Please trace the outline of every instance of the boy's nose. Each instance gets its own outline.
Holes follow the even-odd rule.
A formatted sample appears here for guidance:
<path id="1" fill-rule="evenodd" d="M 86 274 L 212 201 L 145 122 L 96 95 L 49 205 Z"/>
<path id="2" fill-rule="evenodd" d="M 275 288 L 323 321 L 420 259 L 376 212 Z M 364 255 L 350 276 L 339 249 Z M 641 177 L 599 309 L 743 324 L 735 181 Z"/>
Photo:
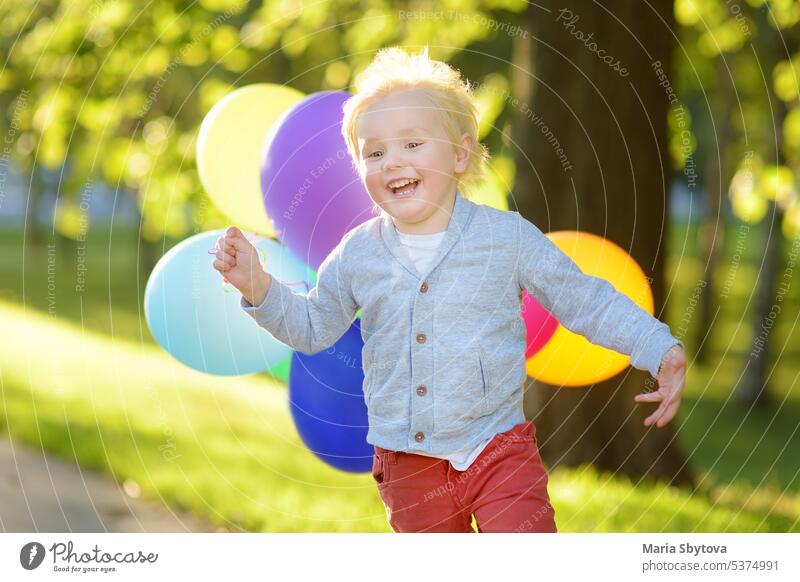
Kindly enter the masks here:
<path id="1" fill-rule="evenodd" d="M 403 166 L 402 162 L 397 155 L 388 153 L 384 156 L 383 165 L 383 169 L 386 170 L 396 169 Z"/>

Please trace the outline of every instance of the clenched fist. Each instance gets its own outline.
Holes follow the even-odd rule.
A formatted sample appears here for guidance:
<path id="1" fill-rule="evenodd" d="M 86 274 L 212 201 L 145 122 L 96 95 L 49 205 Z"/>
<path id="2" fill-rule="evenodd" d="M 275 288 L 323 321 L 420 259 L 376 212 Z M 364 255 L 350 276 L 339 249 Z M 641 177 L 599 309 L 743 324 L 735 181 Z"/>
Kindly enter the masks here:
<path id="1" fill-rule="evenodd" d="M 265 272 L 261 266 L 256 248 L 249 242 L 238 228 L 231 226 L 226 231 L 224 235 L 218 238 L 216 258 L 213 262 L 213 266 L 224 278 L 241 292 L 244 298 L 253 305 L 260 305 L 266 296 L 271 281 L 270 275 Z"/>

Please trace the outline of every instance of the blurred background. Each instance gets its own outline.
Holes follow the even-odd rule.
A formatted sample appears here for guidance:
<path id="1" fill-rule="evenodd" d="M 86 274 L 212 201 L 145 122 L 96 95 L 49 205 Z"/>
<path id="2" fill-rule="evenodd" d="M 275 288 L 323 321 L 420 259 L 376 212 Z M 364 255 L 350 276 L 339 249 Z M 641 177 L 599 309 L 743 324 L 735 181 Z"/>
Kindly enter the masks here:
<path id="1" fill-rule="evenodd" d="M 536 421 L 542 455 L 551 472 L 550 493 L 560 531 L 800 531 L 800 309 L 800 202 L 799 3 L 792 0 L 685 0 L 529 3 L 521 1 L 386 2 L 382 0 L 133 2 L 126 0 L 39 1 L 0 4 L 0 245 L 0 424 L 4 441 L 97 475 L 119 489 L 121 507 L 135 499 L 203 521 L 199 529 L 231 531 L 390 531 L 371 475 L 341 472 L 323 463 L 303 445 L 291 420 L 284 381 L 265 373 L 234 377 L 207 375 L 180 364 L 157 345 L 143 313 L 145 286 L 158 260 L 182 240 L 232 223 L 202 189 L 195 156 L 199 128 L 209 109 L 237 88 L 261 82 L 288 86 L 301 92 L 346 91 L 379 48 L 398 45 L 449 62 L 473 82 L 482 108 L 481 138 L 494 156 L 488 187 L 545 232 L 570 229 L 592 232 L 618 244 L 640 264 L 653 288 L 655 312 L 686 345 L 690 365 L 680 415 L 663 430 L 641 425 L 649 410 L 634 406 L 633 396 L 654 381 L 633 368 L 585 388 L 558 387 L 528 380 L 525 412 Z M 71 520 L 59 501 L 75 487 L 91 492 L 85 480 L 62 482 L 50 475 L 48 488 L 69 530 L 98 528 Z M 0 494 L 0 519 L 16 497 Z M 9 460 L 8 480 L 21 470 Z"/>

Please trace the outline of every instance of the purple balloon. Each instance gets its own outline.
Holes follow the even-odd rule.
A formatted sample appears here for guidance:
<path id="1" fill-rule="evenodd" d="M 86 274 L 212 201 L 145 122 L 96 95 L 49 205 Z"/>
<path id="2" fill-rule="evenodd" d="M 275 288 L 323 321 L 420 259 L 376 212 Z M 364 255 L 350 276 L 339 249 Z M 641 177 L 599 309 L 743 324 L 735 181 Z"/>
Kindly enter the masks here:
<path id="1" fill-rule="evenodd" d="M 373 203 L 354 168 L 341 133 L 342 105 L 350 96 L 348 92 L 326 91 L 310 95 L 290 109 L 278 120 L 265 141 L 261 170 L 261 186 L 266 210 L 283 244 L 315 270 L 349 230 L 372 217 Z"/>

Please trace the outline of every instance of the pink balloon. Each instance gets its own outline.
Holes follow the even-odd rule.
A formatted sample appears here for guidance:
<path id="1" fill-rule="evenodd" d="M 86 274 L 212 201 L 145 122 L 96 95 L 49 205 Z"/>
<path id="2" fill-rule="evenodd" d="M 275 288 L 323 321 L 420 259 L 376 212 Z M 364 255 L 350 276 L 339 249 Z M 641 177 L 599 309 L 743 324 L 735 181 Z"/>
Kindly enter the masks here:
<path id="1" fill-rule="evenodd" d="M 523 304 L 521 310 L 526 327 L 526 351 L 525 355 L 526 359 L 530 358 L 540 350 L 551 338 L 559 324 L 558 320 L 554 317 L 532 296 L 523 289 Z"/>

